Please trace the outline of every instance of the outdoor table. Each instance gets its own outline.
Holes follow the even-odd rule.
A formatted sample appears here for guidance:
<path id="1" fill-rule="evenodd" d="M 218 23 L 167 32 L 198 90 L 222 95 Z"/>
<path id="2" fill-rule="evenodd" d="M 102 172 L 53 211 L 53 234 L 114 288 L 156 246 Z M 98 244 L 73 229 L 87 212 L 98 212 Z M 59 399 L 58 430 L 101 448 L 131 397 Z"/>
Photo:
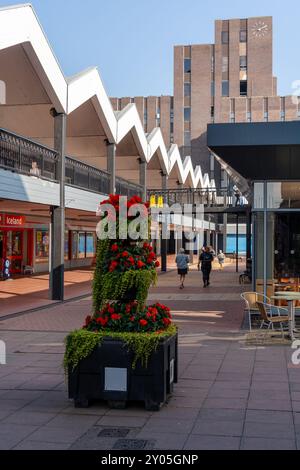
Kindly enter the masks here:
<path id="1" fill-rule="evenodd" d="M 293 341 L 294 340 L 295 320 L 295 312 L 294 303 L 297 299 L 298 300 L 300 301 L 300 293 L 294 292 L 289 292 L 279 291 L 274 294 L 277 294 L 271 297 L 274 300 L 283 300 L 287 301 L 288 305 L 289 319 L 289 331 L 290 337 Z"/>

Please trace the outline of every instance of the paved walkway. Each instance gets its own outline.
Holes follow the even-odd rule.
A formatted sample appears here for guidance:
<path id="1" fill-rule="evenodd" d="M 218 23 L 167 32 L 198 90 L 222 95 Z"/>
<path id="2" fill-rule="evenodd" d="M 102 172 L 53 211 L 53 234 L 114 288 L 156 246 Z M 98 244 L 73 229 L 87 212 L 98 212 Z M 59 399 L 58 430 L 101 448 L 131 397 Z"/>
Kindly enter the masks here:
<path id="1" fill-rule="evenodd" d="M 300 369 L 291 364 L 291 347 L 281 345 L 260 347 L 247 344 L 244 332 L 240 330 L 243 316 L 243 307 L 239 297 L 240 289 L 233 268 L 227 267 L 223 273 L 213 272 L 211 288 L 203 290 L 199 281 L 199 273 L 195 270 L 190 271 L 185 291 L 178 290 L 176 273 L 172 272 L 159 276 L 159 286 L 151 290 L 151 301 L 169 297 L 166 302 L 172 307 L 175 320 L 180 328 L 179 347 L 179 380 L 173 396 L 160 412 L 148 412 L 138 405 L 130 406 L 125 410 L 110 410 L 105 403 L 99 403 L 88 409 L 75 409 L 67 397 L 66 388 L 62 367 L 63 341 L 67 332 L 81 325 L 91 306 L 91 299 L 76 301 L 0 321 L 0 339 L 6 341 L 8 352 L 7 365 L 0 368 L 0 449 L 103 449 L 122 448 L 124 440 L 114 437 L 107 437 L 113 429 L 121 430 L 128 444 L 144 445 L 146 449 L 293 449 L 300 448 Z"/>
<path id="2" fill-rule="evenodd" d="M 12 314 L 32 309 L 39 308 L 49 305 L 49 306 L 56 303 L 49 300 L 49 274 L 41 274 L 39 275 L 24 277 L 0 282 L 0 318 Z M 84 295 L 89 294 L 91 290 L 92 269 L 79 269 L 65 272 L 65 300 Z"/>

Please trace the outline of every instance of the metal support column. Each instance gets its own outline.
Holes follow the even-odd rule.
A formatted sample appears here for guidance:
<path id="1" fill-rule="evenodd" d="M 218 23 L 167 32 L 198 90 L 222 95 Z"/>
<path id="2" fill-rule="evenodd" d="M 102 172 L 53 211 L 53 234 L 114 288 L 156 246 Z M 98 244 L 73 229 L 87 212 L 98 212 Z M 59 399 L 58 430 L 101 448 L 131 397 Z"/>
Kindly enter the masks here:
<path id="1" fill-rule="evenodd" d="M 250 259 L 251 257 L 251 247 L 252 235 L 251 231 L 252 217 L 251 210 L 248 210 L 246 216 L 246 259 Z"/>
<path id="2" fill-rule="evenodd" d="M 162 273 L 167 271 L 167 240 L 163 235 L 164 230 L 162 226 L 161 234 L 161 269 Z M 164 174 L 162 174 L 162 189 L 163 193 L 167 191 L 168 187 L 168 175 Z M 162 220 L 162 225 L 167 224 L 168 222 L 165 215 L 163 215 Z"/>
<path id="3" fill-rule="evenodd" d="M 239 271 L 239 217 L 237 213 L 236 215 L 236 273 L 240 272 Z"/>
<path id="4" fill-rule="evenodd" d="M 107 170 L 110 176 L 109 185 L 109 190 L 110 194 L 115 194 L 116 192 L 116 145 L 107 141 Z"/>
<path id="5" fill-rule="evenodd" d="M 59 182 L 60 188 L 60 206 L 51 206 L 50 244 L 50 266 L 49 289 L 49 296 L 51 300 L 55 300 L 64 301 L 64 249 L 65 227 L 65 156 L 66 134 L 66 115 L 63 113 L 58 113 L 53 109 L 50 114 L 54 117 L 54 147 L 58 154 L 58 159 L 56 169 L 56 178 Z"/>
<path id="6" fill-rule="evenodd" d="M 142 198 L 143 202 L 146 202 L 147 198 L 147 189 L 146 185 L 147 175 L 147 163 L 140 158 L 139 159 L 139 184 L 143 187 L 142 194 Z"/>
<path id="7" fill-rule="evenodd" d="M 266 297 L 267 293 L 267 183 L 268 182 L 264 181 L 264 205 L 263 203 L 264 208 L 263 229 L 263 292 Z"/>

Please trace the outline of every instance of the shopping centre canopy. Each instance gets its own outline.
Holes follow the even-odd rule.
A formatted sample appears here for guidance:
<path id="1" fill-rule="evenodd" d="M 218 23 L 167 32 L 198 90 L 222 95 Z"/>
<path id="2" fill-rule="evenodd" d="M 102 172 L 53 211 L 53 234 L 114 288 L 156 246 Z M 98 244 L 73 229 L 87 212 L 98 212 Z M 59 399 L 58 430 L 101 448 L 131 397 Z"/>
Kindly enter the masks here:
<path id="1" fill-rule="evenodd" d="M 212 124 L 208 125 L 208 146 L 227 171 L 232 174 L 237 182 L 241 185 L 245 186 L 248 180 L 300 180 L 300 121 L 249 123 Z"/>
<path id="2" fill-rule="evenodd" d="M 97 69 L 93 67 L 69 78 L 65 76 L 56 58 L 32 6 L 27 4 L 0 9 L 0 91 L 6 91 L 0 97 L 0 117 L 1 127 L 39 142 L 50 147 L 54 146 L 53 119 L 49 112 L 53 107 L 57 113 L 65 113 L 68 117 L 66 150 L 68 155 L 100 169 L 107 169 L 107 143 L 116 144 L 116 175 L 138 183 L 140 161 L 146 162 L 149 170 L 148 184 L 161 185 L 160 173 L 175 175 L 175 180 L 196 188 L 204 182 L 210 184 L 208 177 L 200 178 L 201 171 L 190 163 L 182 165 L 179 151 L 174 151 L 173 145 L 169 151 L 164 142 L 160 130 L 154 129 L 150 134 L 146 135 L 135 104 L 130 104 L 120 112 L 114 111 Z"/>

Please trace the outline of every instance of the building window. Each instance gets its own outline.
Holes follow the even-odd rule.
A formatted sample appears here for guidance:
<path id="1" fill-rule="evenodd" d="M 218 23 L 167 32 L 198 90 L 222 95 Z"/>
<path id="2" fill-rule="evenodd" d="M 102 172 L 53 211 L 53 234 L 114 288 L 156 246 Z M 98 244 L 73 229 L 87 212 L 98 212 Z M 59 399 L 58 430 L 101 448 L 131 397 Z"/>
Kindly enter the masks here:
<path id="1" fill-rule="evenodd" d="M 229 81 L 227 80 L 223 80 L 222 83 L 222 96 L 224 97 L 229 96 Z"/>
<path id="2" fill-rule="evenodd" d="M 191 145 L 191 133 L 189 131 L 185 131 L 187 132 L 184 132 L 184 146 L 186 147 L 190 147 Z"/>
<path id="3" fill-rule="evenodd" d="M 211 72 L 214 73 L 215 63 L 215 59 L 214 54 L 212 54 L 211 59 Z"/>
<path id="4" fill-rule="evenodd" d="M 240 33 L 240 42 L 242 43 L 246 43 L 247 41 L 247 30 L 241 30 Z"/>
<path id="5" fill-rule="evenodd" d="M 266 110 L 264 113 L 264 121 L 267 122 L 268 122 L 268 113 Z"/>
<path id="6" fill-rule="evenodd" d="M 230 121 L 231 123 L 235 123 L 235 113 L 234 112 L 230 112 Z"/>
<path id="7" fill-rule="evenodd" d="M 214 118 L 214 110 L 215 112 L 214 106 L 211 106 L 211 118 Z"/>
<path id="8" fill-rule="evenodd" d="M 247 56 L 240 56 L 240 70 L 244 70 L 243 71 L 247 70 Z"/>
<path id="9" fill-rule="evenodd" d="M 170 133 L 173 134 L 174 132 L 174 122 L 171 121 L 170 124 Z"/>
<path id="10" fill-rule="evenodd" d="M 281 121 L 285 121 L 285 111 L 283 110 L 282 109 L 280 113 Z"/>
<path id="11" fill-rule="evenodd" d="M 184 73 L 191 73 L 191 60 L 190 58 L 186 58 L 185 60 L 184 58 Z"/>
<path id="12" fill-rule="evenodd" d="M 229 42 L 229 32 L 227 31 L 222 31 L 221 40 L 222 44 L 228 44 Z"/>
<path id="13" fill-rule="evenodd" d="M 189 106 L 188 108 L 184 108 L 184 121 L 186 122 L 190 122 L 191 118 L 191 109 Z"/>
<path id="14" fill-rule="evenodd" d="M 213 80 L 211 83 L 211 96 L 215 96 L 215 83 Z"/>
<path id="15" fill-rule="evenodd" d="M 247 81 L 240 81 L 240 96 L 247 96 Z"/>
<path id="16" fill-rule="evenodd" d="M 247 122 L 251 122 L 252 120 L 252 116 L 251 112 L 248 111 L 247 114 Z"/>
<path id="17" fill-rule="evenodd" d="M 228 72 L 228 56 L 223 56 L 222 59 L 222 71 L 223 73 Z"/>
<path id="18" fill-rule="evenodd" d="M 184 83 L 184 96 L 191 96 L 191 84 L 189 83 Z"/>

